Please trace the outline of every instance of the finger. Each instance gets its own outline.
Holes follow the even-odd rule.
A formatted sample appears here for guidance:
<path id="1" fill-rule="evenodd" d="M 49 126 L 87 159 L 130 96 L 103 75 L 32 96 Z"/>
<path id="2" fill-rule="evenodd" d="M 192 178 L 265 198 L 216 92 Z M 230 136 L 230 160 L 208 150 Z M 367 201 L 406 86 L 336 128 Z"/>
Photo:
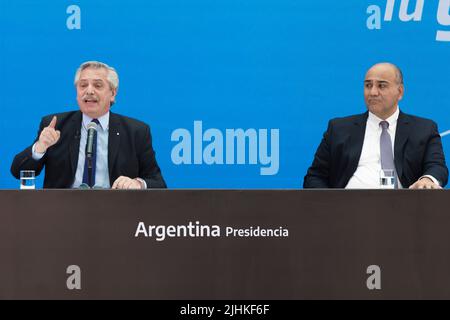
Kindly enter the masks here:
<path id="1" fill-rule="evenodd" d="M 42 138 L 47 144 L 51 145 L 55 144 L 58 139 L 58 136 L 54 130 L 50 129 L 43 132 L 42 137 Z"/>
<path id="2" fill-rule="evenodd" d="M 141 181 L 140 181 L 137 179 L 131 179 L 133 180 L 133 184 L 135 189 L 143 189 L 143 185 L 142 185 Z"/>
<path id="3" fill-rule="evenodd" d="M 54 131 L 56 132 L 57 136 L 56 141 L 58 141 L 60 139 L 61 133 L 59 130 Z"/>
<path id="4" fill-rule="evenodd" d="M 116 189 L 123 189 L 123 185 L 125 180 L 126 180 L 126 177 L 122 176 L 120 176 L 117 180 Z"/>
<path id="5" fill-rule="evenodd" d="M 52 135 L 48 132 L 43 132 L 41 135 L 40 140 L 47 145 L 52 143 L 53 139 Z"/>
<path id="6" fill-rule="evenodd" d="M 133 189 L 142 189 L 142 187 L 141 182 L 134 179 L 132 180 L 133 182 Z"/>
<path id="7" fill-rule="evenodd" d="M 48 131 L 48 128 L 46 127 L 42 130 L 41 135 L 41 136 L 46 135 Z"/>
<path id="8" fill-rule="evenodd" d="M 130 178 L 130 180 L 126 180 L 123 185 L 123 189 L 132 189 L 133 182 Z"/>
<path id="9" fill-rule="evenodd" d="M 124 178 L 121 185 L 121 189 L 129 189 L 129 187 L 132 183 L 132 180 L 130 178 L 126 177 L 124 177 Z"/>
<path id="10" fill-rule="evenodd" d="M 44 128 L 41 133 L 41 137 L 49 137 L 49 128 Z"/>
<path id="11" fill-rule="evenodd" d="M 129 184 L 128 189 L 141 189 L 141 183 L 138 181 L 134 179 L 131 179 L 130 177 L 130 186 Z"/>
<path id="12" fill-rule="evenodd" d="M 113 189 L 117 189 L 117 185 L 121 178 L 122 177 L 118 177 L 114 182 L 111 188 Z"/>
<path id="13" fill-rule="evenodd" d="M 126 182 L 127 181 L 125 177 L 121 177 L 123 178 L 119 181 L 118 186 L 119 189 L 124 189 L 124 185 Z"/>
<path id="14" fill-rule="evenodd" d="M 132 190 L 138 189 L 137 188 L 137 187 L 134 181 L 131 181 L 128 187 L 127 188 L 127 189 Z"/>
<path id="15" fill-rule="evenodd" d="M 44 135 L 44 137 L 43 135 L 41 139 L 40 139 L 42 143 L 46 146 L 50 146 L 48 145 L 52 144 L 52 138 L 46 135 Z"/>
<path id="16" fill-rule="evenodd" d="M 130 178 L 129 182 L 130 180 L 130 182 L 128 186 L 128 189 L 136 189 L 136 180 Z"/>
<path id="17" fill-rule="evenodd" d="M 54 115 L 48 127 L 53 128 L 55 128 L 57 120 L 57 117 L 55 116 Z"/>
<path id="18" fill-rule="evenodd" d="M 52 129 L 49 129 L 48 132 L 49 133 L 51 137 L 54 141 L 55 143 L 58 139 L 58 133 L 57 135 L 56 130 Z"/>

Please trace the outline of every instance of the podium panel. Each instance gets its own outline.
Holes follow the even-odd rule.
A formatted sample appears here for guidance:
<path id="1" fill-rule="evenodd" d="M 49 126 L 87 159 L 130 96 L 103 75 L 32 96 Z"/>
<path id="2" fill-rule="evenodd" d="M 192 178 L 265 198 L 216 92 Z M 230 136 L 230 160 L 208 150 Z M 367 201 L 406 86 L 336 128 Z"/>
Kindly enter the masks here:
<path id="1" fill-rule="evenodd" d="M 450 191 L 374 190 L 162 190 L 128 191 L 98 190 L 1 190 L 0 195 L 2 206 L 0 217 L 0 299 L 247 299 L 450 299 Z"/>

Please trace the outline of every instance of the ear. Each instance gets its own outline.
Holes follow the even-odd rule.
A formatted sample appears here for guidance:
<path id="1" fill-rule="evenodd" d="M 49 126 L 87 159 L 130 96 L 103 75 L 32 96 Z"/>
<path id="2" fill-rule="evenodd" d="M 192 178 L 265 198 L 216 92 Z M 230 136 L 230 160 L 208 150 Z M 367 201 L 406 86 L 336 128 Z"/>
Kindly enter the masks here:
<path id="1" fill-rule="evenodd" d="M 110 99 L 110 105 L 113 105 L 115 103 L 115 99 L 117 94 L 118 89 L 116 88 L 117 89 L 112 89 L 112 95 Z"/>
<path id="2" fill-rule="evenodd" d="M 399 91 L 399 97 L 398 99 L 399 101 L 402 100 L 404 93 L 404 85 L 402 84 L 400 84 L 398 89 Z"/>

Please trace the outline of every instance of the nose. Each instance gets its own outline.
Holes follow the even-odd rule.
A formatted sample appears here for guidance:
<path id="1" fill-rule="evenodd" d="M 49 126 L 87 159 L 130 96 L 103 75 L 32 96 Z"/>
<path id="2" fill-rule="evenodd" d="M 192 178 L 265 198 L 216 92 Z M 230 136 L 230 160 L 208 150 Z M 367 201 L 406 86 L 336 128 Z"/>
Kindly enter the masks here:
<path id="1" fill-rule="evenodd" d="M 93 94 L 94 92 L 94 86 L 91 84 L 89 84 L 86 91 L 87 94 Z"/>
<path id="2" fill-rule="evenodd" d="M 377 86 L 375 86 L 375 85 L 371 87 L 370 90 L 370 95 L 373 96 L 377 96 L 379 93 Z"/>

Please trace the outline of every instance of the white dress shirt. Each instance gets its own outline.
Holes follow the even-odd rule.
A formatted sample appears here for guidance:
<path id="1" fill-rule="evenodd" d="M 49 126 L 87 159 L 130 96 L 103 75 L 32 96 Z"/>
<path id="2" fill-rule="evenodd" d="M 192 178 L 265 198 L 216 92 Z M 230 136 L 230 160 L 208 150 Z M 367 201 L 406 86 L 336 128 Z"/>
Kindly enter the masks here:
<path id="1" fill-rule="evenodd" d="M 384 120 L 381 119 L 369 111 L 366 127 L 362 150 L 357 169 L 356 170 L 346 186 L 345 189 L 376 189 L 380 188 L 381 155 L 380 154 L 380 140 L 382 129 L 379 123 Z M 400 112 L 398 106 L 395 113 L 385 120 L 389 123 L 389 127 L 387 130 L 392 141 L 393 153 L 394 155 L 395 137 L 398 117 Z M 424 175 L 423 177 L 427 177 L 440 186 L 440 182 L 432 176 L 428 175 Z M 397 176 L 398 188 L 403 188 L 400 181 Z"/>
<path id="2" fill-rule="evenodd" d="M 380 140 L 382 129 L 379 122 L 384 121 L 369 111 L 364 138 L 362 150 L 357 169 L 356 170 L 345 188 L 352 189 L 373 189 L 380 188 L 380 173 L 381 167 Z M 387 130 L 390 136 L 394 152 L 395 135 L 398 117 L 399 115 L 399 109 L 398 107 L 395 113 L 385 120 L 389 123 L 389 127 Z M 402 188 L 400 181 L 398 179 L 398 188 Z"/>

